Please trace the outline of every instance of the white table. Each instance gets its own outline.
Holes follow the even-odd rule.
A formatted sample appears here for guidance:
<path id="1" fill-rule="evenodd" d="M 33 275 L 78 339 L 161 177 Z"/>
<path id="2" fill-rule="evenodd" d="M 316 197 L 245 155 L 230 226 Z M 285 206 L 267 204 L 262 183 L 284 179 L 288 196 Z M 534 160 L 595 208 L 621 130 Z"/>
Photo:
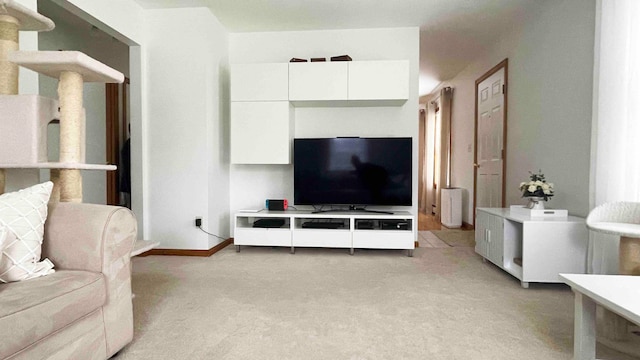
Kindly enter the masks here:
<path id="1" fill-rule="evenodd" d="M 571 286 L 575 296 L 574 349 L 574 360 L 595 360 L 596 334 L 596 303 L 636 324 L 640 324 L 640 276 L 614 275 L 570 274 L 559 274 L 565 283 Z"/>

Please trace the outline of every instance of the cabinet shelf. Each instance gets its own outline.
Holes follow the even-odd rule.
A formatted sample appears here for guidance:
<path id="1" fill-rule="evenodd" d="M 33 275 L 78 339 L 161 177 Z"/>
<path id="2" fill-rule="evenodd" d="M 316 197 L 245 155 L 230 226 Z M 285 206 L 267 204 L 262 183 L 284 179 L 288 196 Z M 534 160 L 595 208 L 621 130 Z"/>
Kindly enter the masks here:
<path id="1" fill-rule="evenodd" d="M 88 170 L 111 171 L 118 169 L 116 165 L 89 164 L 83 163 L 73 163 L 51 162 L 45 162 L 41 163 L 36 163 L 14 164 L 11 163 L 7 164 L 0 164 L 0 169 L 67 169 Z"/>

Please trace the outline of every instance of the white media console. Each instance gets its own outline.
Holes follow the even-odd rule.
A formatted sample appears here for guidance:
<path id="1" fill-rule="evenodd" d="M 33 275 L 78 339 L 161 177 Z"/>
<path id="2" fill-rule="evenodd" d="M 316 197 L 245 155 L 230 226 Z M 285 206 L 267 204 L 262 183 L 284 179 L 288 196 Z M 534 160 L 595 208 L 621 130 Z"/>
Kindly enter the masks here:
<path id="1" fill-rule="evenodd" d="M 235 214 L 234 239 L 236 251 L 240 251 L 240 246 L 244 245 L 257 246 L 270 246 L 291 247 L 291 253 L 295 252 L 295 247 L 309 247 L 342 248 L 349 249 L 352 256 L 356 248 L 379 249 L 401 249 L 408 250 L 408 256 L 413 256 L 416 237 L 416 225 L 415 218 L 410 212 L 400 211 L 390 214 L 380 214 L 354 211 L 315 213 L 300 210 L 274 211 L 263 210 L 258 212 L 239 212 Z M 279 220 L 283 223 L 280 227 L 254 227 L 255 222 L 262 219 Z"/>
<path id="2" fill-rule="evenodd" d="M 543 217 L 524 215 L 508 208 L 476 208 L 475 251 L 485 259 L 493 263 L 521 281 L 522 287 L 528 288 L 530 282 L 551 283 L 560 283 L 564 281 L 559 277 L 559 273 L 566 273 L 581 274 L 586 272 L 586 258 L 588 238 L 588 231 L 585 224 L 585 219 L 573 216 Z"/>

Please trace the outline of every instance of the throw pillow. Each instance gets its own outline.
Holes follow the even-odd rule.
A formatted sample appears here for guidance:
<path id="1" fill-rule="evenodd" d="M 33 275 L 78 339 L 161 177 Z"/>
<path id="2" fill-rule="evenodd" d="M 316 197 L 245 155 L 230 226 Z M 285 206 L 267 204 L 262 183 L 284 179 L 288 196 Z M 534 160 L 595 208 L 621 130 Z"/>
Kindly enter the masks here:
<path id="1" fill-rule="evenodd" d="M 3 254 L 4 244 L 6 240 L 7 236 L 8 233 L 4 227 L 0 227 L 0 268 L 2 265 L 2 260 Z"/>
<path id="2" fill-rule="evenodd" d="M 7 233 L 2 250 L 2 260 L 0 264 L 0 282 L 8 282 L 24 280 L 46 275 L 54 272 L 52 263 L 47 259 L 40 261 L 42 244 L 44 232 L 44 225 L 47 215 L 47 206 L 53 186 L 53 182 L 46 182 L 15 192 L 0 195 L 0 227 L 4 228 Z"/>

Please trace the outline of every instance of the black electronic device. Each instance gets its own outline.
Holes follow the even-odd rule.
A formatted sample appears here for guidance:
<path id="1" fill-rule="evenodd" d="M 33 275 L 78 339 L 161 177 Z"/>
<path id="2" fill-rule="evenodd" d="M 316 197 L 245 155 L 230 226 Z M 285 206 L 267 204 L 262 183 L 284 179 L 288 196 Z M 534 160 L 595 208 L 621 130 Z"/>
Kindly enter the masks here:
<path id="1" fill-rule="evenodd" d="M 355 225 L 356 229 L 361 229 L 359 230 L 366 229 L 374 229 L 375 224 L 373 220 L 356 220 Z"/>
<path id="2" fill-rule="evenodd" d="M 412 205 L 412 138 L 326 138 L 304 139 L 294 139 L 294 204 L 299 205 L 359 205 L 408 206 Z"/>
<path id="3" fill-rule="evenodd" d="M 288 206 L 288 200 L 286 199 L 267 199 L 266 202 L 266 206 L 268 210 L 273 211 L 283 211 L 287 210 Z"/>
<path id="4" fill-rule="evenodd" d="M 403 220 L 381 220 L 381 229 L 384 230 L 409 230 L 409 224 L 407 221 Z"/>
<path id="5" fill-rule="evenodd" d="M 342 227 L 345 225 L 341 222 L 323 222 L 311 221 L 307 221 L 302 224 L 302 228 L 321 229 L 337 229 Z"/>
<path id="6" fill-rule="evenodd" d="M 285 223 L 285 219 L 273 218 L 262 218 L 264 219 L 259 219 L 253 222 L 253 227 L 258 228 L 278 228 L 282 227 Z"/>

